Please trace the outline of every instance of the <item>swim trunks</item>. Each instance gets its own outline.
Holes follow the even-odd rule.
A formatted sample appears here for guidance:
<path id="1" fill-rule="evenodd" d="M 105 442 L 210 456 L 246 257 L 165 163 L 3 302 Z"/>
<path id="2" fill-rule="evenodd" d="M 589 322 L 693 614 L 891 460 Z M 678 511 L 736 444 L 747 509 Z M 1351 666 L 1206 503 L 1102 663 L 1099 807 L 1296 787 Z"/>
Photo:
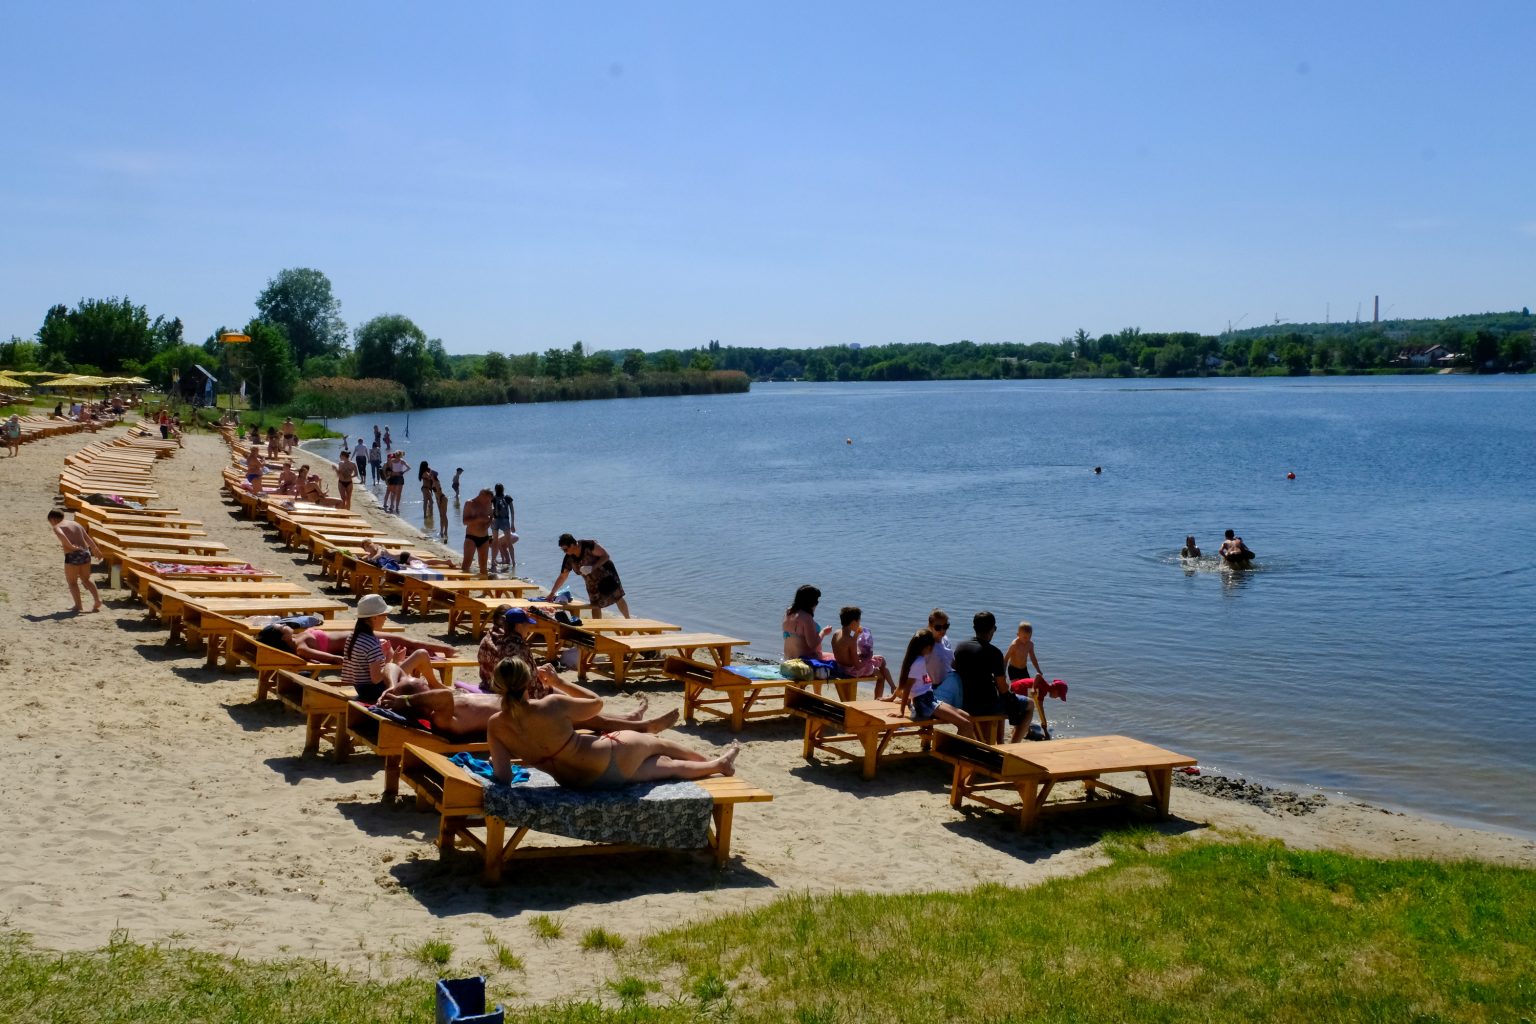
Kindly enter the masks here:
<path id="1" fill-rule="evenodd" d="M 484 546 L 491 539 L 489 535 L 475 535 L 466 533 L 466 541 L 472 541 L 477 549 Z"/>
<path id="2" fill-rule="evenodd" d="M 64 561 L 66 565 L 89 565 L 91 561 L 91 555 L 89 551 L 71 551 L 64 554 Z"/>

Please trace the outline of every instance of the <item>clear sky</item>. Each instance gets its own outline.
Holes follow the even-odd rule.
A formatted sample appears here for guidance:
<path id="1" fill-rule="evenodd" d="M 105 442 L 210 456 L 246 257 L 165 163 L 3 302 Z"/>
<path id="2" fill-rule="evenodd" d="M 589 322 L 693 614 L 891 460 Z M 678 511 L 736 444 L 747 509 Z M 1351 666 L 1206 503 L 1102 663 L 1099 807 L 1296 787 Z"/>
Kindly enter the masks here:
<path id="1" fill-rule="evenodd" d="M 452 352 L 533 351 L 582 339 L 590 349 L 908 341 L 1054 341 L 1078 328 L 1218 331 L 1228 324 L 1369 317 L 1373 293 L 1396 318 L 1536 307 L 1535 3 L 1502 3 L 787 3 L 120 3 L 8 3 L 0 14 L 0 336 L 33 335 L 51 303 L 126 294 L 154 314 L 183 317 L 189 341 L 248 318 L 266 281 L 284 267 L 317 267 L 329 276 L 351 326 L 380 313 L 405 313 Z"/>

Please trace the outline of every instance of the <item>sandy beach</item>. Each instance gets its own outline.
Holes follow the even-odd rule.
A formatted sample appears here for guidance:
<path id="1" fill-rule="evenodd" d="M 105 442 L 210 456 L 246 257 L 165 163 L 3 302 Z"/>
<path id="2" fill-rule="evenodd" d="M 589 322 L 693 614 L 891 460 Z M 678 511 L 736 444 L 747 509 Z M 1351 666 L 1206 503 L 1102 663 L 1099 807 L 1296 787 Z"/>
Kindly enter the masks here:
<path id="1" fill-rule="evenodd" d="M 364 755 L 345 765 L 300 757 L 302 720 L 274 702 L 254 704 L 255 674 L 204 669 L 201 653 L 165 645 L 166 632 L 120 592 L 104 591 L 105 613 L 72 617 L 57 546 L 43 517 L 55 504 L 61 460 L 89 439 L 67 436 L 28 444 L 17 459 L 0 459 L 0 509 L 11 524 L 13 564 L 0 591 L 0 670 L 8 705 L 4 747 L 12 768 L 0 802 L 0 921 L 51 948 L 74 949 L 102 946 L 117 928 L 138 939 L 251 956 L 304 955 L 386 977 L 420 970 L 406 952 L 429 938 L 451 941 L 456 966 L 484 961 L 488 932 L 525 958 L 522 993 L 532 1000 L 593 993 L 605 979 L 609 958 L 579 953 L 580 934 L 596 925 L 629 937 L 769 901 L 790 891 L 905 891 L 996 883 L 1023 886 L 1099 864 L 1098 837 L 1115 820 L 1090 818 L 1021 838 L 998 815 L 954 813 L 947 805 L 948 770 L 936 761 L 893 765 L 865 783 L 850 765 L 803 762 L 796 718 L 748 725 L 739 774 L 774 793 L 775 801 L 738 810 L 731 866 L 717 872 L 702 854 L 659 854 L 523 863 L 495 890 L 483 887 L 467 853 L 441 864 L 431 841 L 438 822 L 406 801 L 383 805 L 381 763 Z M 1269 808 L 1180 786 L 1173 796 L 1169 833 L 1270 836 L 1295 847 L 1336 849 L 1371 856 L 1466 857 L 1536 867 L 1536 841 L 1372 807 L 1350 799 L 1284 800 Z M 275 534 L 240 516 L 218 491 L 227 449 L 216 436 L 197 435 L 154 472 L 161 505 L 176 505 L 239 556 L 319 592 L 319 569 L 278 546 Z M 637 686 L 658 710 L 681 705 L 676 684 L 646 679 Z M 721 723 L 681 729 L 687 743 L 707 750 L 732 738 Z M 564 938 L 539 942 L 525 920 L 541 912 L 563 917 Z M 445 618 L 403 619 L 412 636 L 445 639 Z M 398 534 L 401 521 L 383 515 L 360 487 L 357 510 Z M 618 695 L 615 707 L 632 708 L 633 696 Z"/>

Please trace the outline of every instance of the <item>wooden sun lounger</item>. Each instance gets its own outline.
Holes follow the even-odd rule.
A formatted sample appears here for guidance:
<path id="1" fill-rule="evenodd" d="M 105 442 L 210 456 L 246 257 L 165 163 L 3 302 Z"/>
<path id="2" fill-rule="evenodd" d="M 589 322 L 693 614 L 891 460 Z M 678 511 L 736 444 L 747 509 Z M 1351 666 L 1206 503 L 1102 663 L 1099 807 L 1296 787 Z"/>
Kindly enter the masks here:
<path id="1" fill-rule="evenodd" d="M 545 608 L 551 614 L 558 609 L 564 609 L 578 614 L 587 608 L 587 602 L 578 600 L 562 604 L 532 601 L 527 599 L 504 596 L 480 597 L 468 594 L 457 594 L 455 598 L 454 607 L 449 618 L 449 633 L 453 632 L 468 616 L 472 634 L 477 638 L 481 636 L 497 608 L 504 606 L 526 609 Z"/>
<path id="2" fill-rule="evenodd" d="M 725 719 L 733 733 L 742 731 L 747 721 L 790 714 L 785 701 L 786 690 L 800 684 L 820 695 L 824 686 L 832 686 L 841 700 L 855 700 L 860 682 L 873 682 L 876 677 L 804 681 L 800 683 L 788 679 L 766 680 L 752 679 L 732 671 L 729 666 L 713 665 L 678 656 L 669 656 L 662 663 L 662 674 L 681 683 L 684 689 L 684 718 L 688 724 L 696 724 L 698 715 L 708 715 Z"/>
<path id="3" fill-rule="evenodd" d="M 239 599 L 221 598 L 202 598 L 184 603 L 180 625 L 190 646 L 200 640 L 206 645 L 206 663 L 210 668 L 216 664 L 228 635 L 238 629 L 249 629 L 240 619 L 268 615 L 283 617 L 304 614 L 328 614 L 346 610 L 347 606 L 339 601 L 307 595 L 288 597 Z"/>
<path id="4" fill-rule="evenodd" d="M 785 695 L 785 709 L 805 720 L 802 756 L 810 762 L 817 751 L 860 763 L 862 779 L 874 779 L 879 763 L 928 757 L 935 740 L 937 722 L 932 719 L 914 721 L 899 711 L 897 703 L 878 700 L 834 700 L 798 686 L 789 686 Z M 995 740 L 1000 739 L 1006 716 L 973 716 L 979 734 Z M 898 737 L 917 737 L 920 748 L 894 751 L 890 745 Z"/>
<path id="5" fill-rule="evenodd" d="M 139 510 L 119 510 L 84 503 L 75 513 L 77 520 L 82 520 L 90 524 L 100 524 L 110 528 L 141 527 L 201 528 L 205 524 L 199 520 L 178 517 L 175 509 Z"/>
<path id="6" fill-rule="evenodd" d="M 384 759 L 385 777 L 383 799 L 392 800 L 398 793 L 403 751 L 407 745 L 444 755 L 463 752 L 483 755 L 489 752 L 489 744 L 483 734 L 453 737 L 416 727 L 406 726 L 374 712 L 356 699 L 348 703 L 346 714 L 346 742 L 337 760 L 346 760 L 352 748 L 361 745 Z"/>
<path id="7" fill-rule="evenodd" d="M 965 799 L 1015 815 L 1019 831 L 1031 831 L 1043 814 L 1075 809 L 1102 807 L 1109 803 L 1151 807 L 1159 818 L 1167 817 L 1173 769 L 1196 764 L 1197 760 L 1124 736 L 1099 736 L 999 745 L 992 745 L 941 732 L 934 737 L 933 756 L 954 765 L 949 806 L 959 809 Z M 1102 782 L 1101 775 L 1136 771 L 1144 774 L 1151 794 L 1136 794 Z M 1056 784 L 1073 781 L 1082 782 L 1085 795 L 1080 799 L 1047 802 Z M 986 794 L 996 791 L 1013 791 L 1018 802 L 998 800 Z"/>
<path id="8" fill-rule="evenodd" d="M 594 844 L 533 847 L 521 845 L 530 830 L 516 827 L 509 841 L 505 836 L 506 822 L 484 813 L 482 783 L 442 755 L 408 743 L 402 752 L 401 777 L 415 793 L 418 809 L 435 811 L 441 818 L 436 842 L 442 856 L 449 854 L 456 842 L 476 850 L 482 860 L 483 880 L 490 884 L 499 883 L 504 865 L 519 859 L 627 852 L 649 849 L 628 844 Z M 729 860 L 734 810 L 737 804 L 772 801 L 773 795 L 746 782 L 738 776 L 710 778 L 696 781 L 713 798 L 713 823 L 707 843 L 717 867 L 723 867 Z M 477 835 L 475 829 L 483 829 L 484 836 Z"/>
<path id="9" fill-rule="evenodd" d="M 734 647 L 746 645 L 748 641 L 712 633 L 660 633 L 627 635 L 596 632 L 592 636 L 591 656 L 605 656 L 609 658 L 611 676 L 615 685 L 622 686 L 633 668 L 644 659 L 650 659 L 650 664 L 659 668 L 664 662 L 660 655 L 672 652 L 691 660 L 699 650 L 707 651 L 717 666 L 730 665 Z"/>
<path id="10" fill-rule="evenodd" d="M 179 577 L 155 577 L 144 587 L 144 601 L 151 617 L 159 620 L 171 630 L 167 643 L 176 643 L 181 631 L 181 622 L 187 605 L 213 599 L 252 599 L 304 597 L 309 593 L 304 587 L 279 577 L 260 580 L 198 580 Z"/>
<path id="11" fill-rule="evenodd" d="M 459 595 L 491 597 L 504 596 L 519 597 L 543 589 L 536 584 L 519 579 L 485 579 L 460 572 L 449 578 L 435 580 L 406 578 L 403 582 L 401 600 L 402 611 L 407 611 L 414 604 L 418 615 L 430 615 L 438 603 L 450 607 L 449 627 L 450 633 L 457 627 L 456 600 Z"/>
<path id="12" fill-rule="evenodd" d="M 578 676 L 584 680 L 594 651 L 595 636 L 599 634 L 618 635 L 649 635 L 681 632 L 681 626 L 660 620 L 635 617 L 607 617 L 586 619 L 579 625 L 560 622 L 548 613 L 542 605 L 528 608 L 529 614 L 538 621 L 531 631 L 525 631 L 525 636 L 537 631 L 545 636 L 549 658 L 556 659 L 567 645 L 578 650 Z"/>
<path id="13" fill-rule="evenodd" d="M 255 581 L 279 578 L 279 574 L 262 570 L 241 559 L 218 556 L 176 555 L 163 558 L 124 558 L 119 567 L 122 587 L 144 601 L 150 583 L 167 579 L 245 581 Z M 194 571 L 172 575 L 162 575 L 151 568 L 151 563 L 167 562 L 208 569 L 203 573 Z M 238 566 L 247 567 L 256 571 L 235 573 L 213 571 L 221 567 Z"/>

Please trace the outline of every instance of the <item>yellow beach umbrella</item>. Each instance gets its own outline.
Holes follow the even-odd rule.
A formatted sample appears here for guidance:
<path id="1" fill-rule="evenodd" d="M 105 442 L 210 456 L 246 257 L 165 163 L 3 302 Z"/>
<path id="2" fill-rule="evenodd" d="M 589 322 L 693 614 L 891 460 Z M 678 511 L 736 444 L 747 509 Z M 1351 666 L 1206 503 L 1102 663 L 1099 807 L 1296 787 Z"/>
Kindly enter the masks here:
<path id="1" fill-rule="evenodd" d="M 31 385 L 23 381 L 2 373 L 0 373 L 0 388 L 15 389 L 25 390 L 30 389 Z"/>
<path id="2" fill-rule="evenodd" d="M 8 376 L 19 379 L 27 378 L 36 379 L 61 377 L 67 375 L 46 371 L 7 371 Z"/>

